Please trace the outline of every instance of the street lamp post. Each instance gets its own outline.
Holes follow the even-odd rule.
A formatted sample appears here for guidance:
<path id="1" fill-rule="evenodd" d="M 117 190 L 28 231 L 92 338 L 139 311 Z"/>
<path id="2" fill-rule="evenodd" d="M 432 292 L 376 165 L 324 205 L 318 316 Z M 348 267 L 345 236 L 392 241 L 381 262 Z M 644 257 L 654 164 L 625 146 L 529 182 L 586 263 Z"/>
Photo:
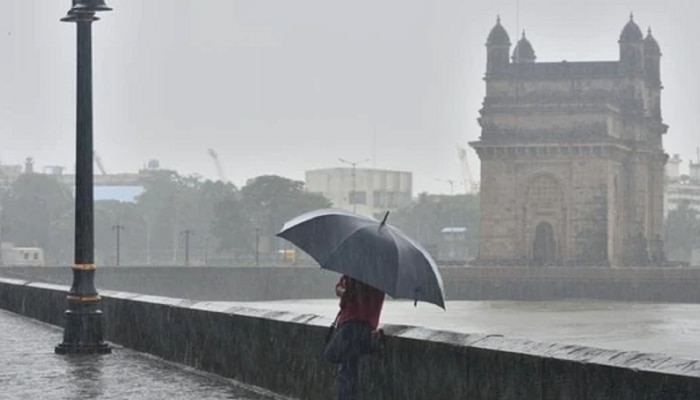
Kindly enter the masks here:
<path id="1" fill-rule="evenodd" d="M 77 26 L 77 68 L 76 113 L 75 232 L 73 283 L 67 295 L 68 308 L 65 312 L 65 326 L 63 340 L 55 349 L 56 354 L 104 354 L 111 353 L 111 347 L 103 341 L 103 313 L 98 307 L 101 301 L 94 284 L 95 267 L 94 258 L 93 169 L 93 145 L 92 84 L 91 23 L 99 19 L 95 16 L 95 12 L 112 10 L 101 0 L 73 0 L 72 7 L 61 21 L 68 22 L 75 22 Z"/>
<path id="2" fill-rule="evenodd" d="M 454 195 L 454 185 L 455 181 L 451 179 L 441 179 L 437 178 L 436 180 L 442 182 L 448 183 L 450 186 L 450 194 L 451 196 Z"/>
<path id="3" fill-rule="evenodd" d="M 151 225 L 150 220 L 147 216 L 142 216 L 142 218 L 146 225 L 146 263 L 147 265 L 151 265 Z"/>
<path id="4" fill-rule="evenodd" d="M 447 233 L 450 240 L 450 258 L 454 259 L 455 255 L 455 232 L 453 232 L 454 226 L 453 211 L 450 207 L 449 211 L 450 215 L 449 216 L 450 229 Z M 436 179 L 436 180 L 450 184 L 450 197 L 454 196 L 454 185 L 455 181 L 451 179 L 440 179 Z"/>
<path id="5" fill-rule="evenodd" d="M 353 162 L 349 161 L 339 158 L 339 162 L 346 164 L 351 165 L 352 170 L 351 171 L 352 185 L 352 189 L 350 197 L 350 202 L 353 208 L 353 213 L 356 213 L 357 196 L 356 193 L 356 165 L 369 161 L 369 159 L 365 159 L 361 161 L 357 162 Z"/>
<path id="6" fill-rule="evenodd" d="M 189 261 L 190 238 L 191 235 L 194 235 L 194 231 L 190 229 L 187 229 L 181 232 L 184 235 L 185 239 L 185 266 L 189 266 L 190 262 Z"/>
<path id="7" fill-rule="evenodd" d="M 256 227 L 255 230 L 255 266 L 259 268 L 259 250 L 260 232 L 260 228 Z"/>
<path id="8" fill-rule="evenodd" d="M 112 226 L 112 230 L 116 232 L 116 250 L 115 248 L 116 253 L 115 262 L 116 266 L 120 265 L 120 236 L 121 231 L 125 229 L 124 225 L 116 224 Z"/>
<path id="9" fill-rule="evenodd" d="M 203 266 L 208 266 L 208 255 L 209 249 L 208 251 L 209 241 L 209 236 L 207 233 L 204 238 L 203 258 Z"/>

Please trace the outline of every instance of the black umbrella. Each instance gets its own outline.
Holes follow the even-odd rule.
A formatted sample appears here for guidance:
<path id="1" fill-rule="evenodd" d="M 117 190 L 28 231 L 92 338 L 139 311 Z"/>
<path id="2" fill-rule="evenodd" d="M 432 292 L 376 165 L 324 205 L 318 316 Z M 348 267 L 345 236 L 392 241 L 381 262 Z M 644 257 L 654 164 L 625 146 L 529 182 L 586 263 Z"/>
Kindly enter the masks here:
<path id="1" fill-rule="evenodd" d="M 332 209 L 323 209 L 303 214 L 285 223 L 282 229 L 277 235 L 293 243 L 316 260 L 322 268 L 335 271 L 349 276 L 376 288 L 395 298 L 401 298 L 428 302 L 439 306 L 444 309 L 444 295 L 442 279 L 434 261 L 427 251 L 396 228 L 386 224 L 387 212 L 383 221 L 345 211 Z"/>

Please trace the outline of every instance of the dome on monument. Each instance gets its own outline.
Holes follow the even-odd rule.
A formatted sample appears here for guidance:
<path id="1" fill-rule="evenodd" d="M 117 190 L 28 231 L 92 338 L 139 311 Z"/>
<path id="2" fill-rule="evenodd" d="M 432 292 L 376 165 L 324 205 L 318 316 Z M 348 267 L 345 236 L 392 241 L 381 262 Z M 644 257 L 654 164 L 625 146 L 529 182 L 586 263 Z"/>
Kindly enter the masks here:
<path id="1" fill-rule="evenodd" d="M 502 26 L 500 20 L 498 16 L 496 25 L 492 29 L 489 34 L 487 41 L 487 45 L 510 45 L 510 39 L 508 34 L 504 27 Z"/>
<path id="2" fill-rule="evenodd" d="M 639 41 L 643 40 L 643 34 L 641 30 L 634 20 L 632 15 L 630 15 L 630 19 L 623 29 L 620 37 L 620 41 Z"/>
<path id="3" fill-rule="evenodd" d="M 525 32 L 523 32 L 522 38 L 518 42 L 513 52 L 512 59 L 514 63 L 521 63 L 534 62 L 536 59 L 535 51 L 529 40 L 525 37 Z"/>

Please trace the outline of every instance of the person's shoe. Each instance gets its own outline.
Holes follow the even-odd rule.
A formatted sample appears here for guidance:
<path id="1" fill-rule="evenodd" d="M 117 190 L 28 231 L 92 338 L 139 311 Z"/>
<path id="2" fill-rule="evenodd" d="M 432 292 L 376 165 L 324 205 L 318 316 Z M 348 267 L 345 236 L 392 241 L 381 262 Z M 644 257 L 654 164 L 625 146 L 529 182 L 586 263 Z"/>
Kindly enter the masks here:
<path id="1" fill-rule="evenodd" d="M 385 343 L 385 335 L 383 329 L 379 329 L 372 332 L 371 339 L 371 343 L 370 347 L 373 354 L 380 353 L 384 351 Z"/>

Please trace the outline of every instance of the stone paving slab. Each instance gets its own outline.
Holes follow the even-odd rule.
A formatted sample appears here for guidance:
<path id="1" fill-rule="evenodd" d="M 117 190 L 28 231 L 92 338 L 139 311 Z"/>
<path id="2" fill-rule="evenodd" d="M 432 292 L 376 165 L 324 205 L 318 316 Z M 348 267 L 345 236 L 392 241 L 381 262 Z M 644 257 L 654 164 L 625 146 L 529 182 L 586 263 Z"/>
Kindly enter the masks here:
<path id="1" fill-rule="evenodd" d="M 101 356 L 63 356 L 54 354 L 54 348 L 62 339 L 62 329 L 11 313 L 0 310 L 0 400 L 29 399 L 65 399 L 78 400 L 82 399 L 177 400 L 181 399 L 274 400 L 284 400 L 285 398 L 220 377 L 117 346 L 113 347 L 113 354 Z"/>

